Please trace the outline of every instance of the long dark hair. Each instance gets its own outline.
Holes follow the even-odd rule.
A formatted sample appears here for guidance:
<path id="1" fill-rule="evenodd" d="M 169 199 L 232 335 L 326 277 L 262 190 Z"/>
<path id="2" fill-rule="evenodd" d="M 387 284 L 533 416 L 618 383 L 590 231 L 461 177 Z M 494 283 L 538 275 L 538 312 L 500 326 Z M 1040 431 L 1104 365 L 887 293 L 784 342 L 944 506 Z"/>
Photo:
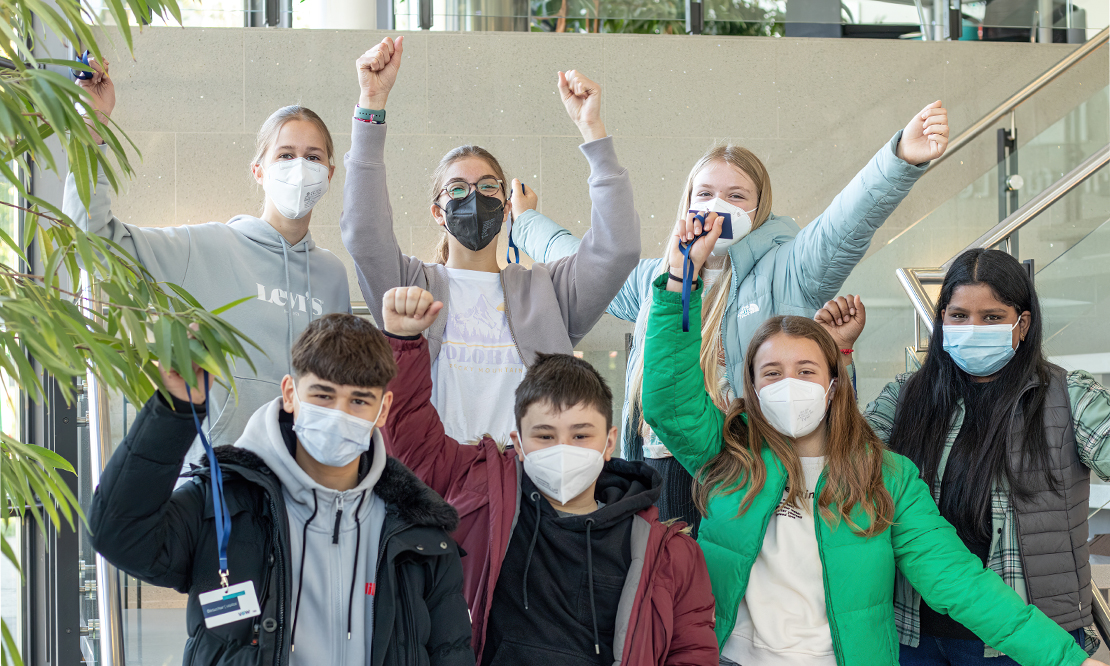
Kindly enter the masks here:
<path id="1" fill-rule="evenodd" d="M 973 388 L 981 390 L 975 403 L 988 412 L 980 414 L 978 432 L 964 434 L 959 447 L 953 447 L 945 467 L 959 471 L 956 483 L 945 486 L 939 509 L 965 540 L 990 540 L 990 500 L 995 481 L 1005 479 L 1013 497 L 1026 500 L 1033 494 L 1020 473 L 1030 469 L 1042 469 L 1050 488 L 1057 483 L 1050 469 L 1048 444 L 1044 432 L 1043 409 L 1050 375 L 1042 350 L 1042 321 L 1039 303 L 1032 280 L 1023 266 L 1009 254 L 994 250 L 974 249 L 959 255 L 946 274 L 937 305 L 927 357 L 921 368 L 905 383 L 889 446 L 914 461 L 931 487 L 942 481 L 936 477 L 951 423 L 959 399 L 969 397 Z M 949 305 L 956 289 L 968 285 L 987 285 L 997 299 L 1021 312 L 1029 311 L 1031 320 L 1024 340 L 996 379 L 984 386 L 972 387 L 973 378 L 958 367 L 943 347 L 942 313 Z M 1012 469 L 1007 447 L 1014 410 L 1023 418 L 1023 447 L 1020 468 Z M 1024 391 L 1031 380 L 1039 380 L 1031 391 Z"/>

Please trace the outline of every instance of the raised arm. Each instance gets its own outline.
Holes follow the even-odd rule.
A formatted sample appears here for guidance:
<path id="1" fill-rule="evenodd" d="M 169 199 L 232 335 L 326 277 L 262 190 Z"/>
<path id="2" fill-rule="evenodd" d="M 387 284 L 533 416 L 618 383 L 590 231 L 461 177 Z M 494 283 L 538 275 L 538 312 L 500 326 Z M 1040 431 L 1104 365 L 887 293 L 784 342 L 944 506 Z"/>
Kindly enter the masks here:
<path id="1" fill-rule="evenodd" d="M 96 183 L 92 191 L 88 208 L 82 203 L 73 173 L 67 174 L 63 195 L 62 210 L 79 228 L 88 233 L 100 236 L 120 245 L 159 280 L 180 284 L 184 278 L 190 258 L 190 232 L 188 227 L 142 227 L 125 224 L 112 214 L 110 197 L 111 185 L 104 171 L 99 169 Z M 95 71 L 92 79 L 75 81 L 90 95 L 102 123 L 107 123 L 116 104 L 116 92 L 113 81 L 108 75 L 108 62 L 101 63 L 91 56 L 89 65 Z M 94 131 L 94 138 L 99 139 Z"/>
<path id="2" fill-rule="evenodd" d="M 431 401 L 432 384 L 428 340 L 421 334 L 435 319 L 442 307 L 442 303 L 434 300 L 429 292 L 416 287 L 403 287 L 390 290 L 383 299 L 382 319 L 398 368 L 398 374 L 388 387 L 393 393 L 393 402 L 387 423 L 383 431 L 389 453 L 408 467 L 426 484 L 450 502 L 461 489 L 478 460 L 487 453 L 485 446 L 465 446 L 446 435 L 441 419 Z"/>
<path id="3" fill-rule="evenodd" d="M 1067 374 L 1067 387 L 1080 459 L 1103 480 L 1110 480 L 1110 392 L 1098 382 L 1089 373 L 1082 371 L 1074 371 Z"/>
<path id="4" fill-rule="evenodd" d="M 952 527 L 940 514 L 927 485 L 919 477 L 918 470 L 908 459 L 889 453 L 894 482 L 888 484 L 896 507 L 891 537 L 897 567 L 932 608 L 949 615 L 969 629 L 988 645 L 1005 653 L 1022 665 L 1081 665 L 1088 656 L 1070 635 L 1033 605 L 1027 605 L 995 572 L 984 568 L 978 558 L 969 552 Z"/>
<path id="5" fill-rule="evenodd" d="M 186 456 L 197 433 L 180 376 L 165 374 L 166 384 L 177 397 L 171 407 L 159 393 L 150 398 L 106 466 L 94 495 L 89 515 L 90 538 L 93 547 L 115 566 L 150 583 L 186 593 L 190 585 L 193 555 L 204 516 L 205 494 L 203 487 L 189 482 L 175 492 L 174 487 Z M 199 419 L 205 416 L 203 392 L 193 392 L 194 398 L 201 401 L 197 406 Z"/>
<path id="6" fill-rule="evenodd" d="M 644 348 L 645 367 L 642 398 L 644 419 L 677 460 L 693 475 L 721 450 L 724 416 L 706 391 L 699 357 L 701 344 L 700 327 L 692 325 L 690 332 L 683 332 L 681 294 L 663 289 L 669 277 L 662 275 L 655 282 Z M 701 321 L 701 282 L 699 278 L 690 299 L 690 317 L 692 321 Z"/>
<path id="7" fill-rule="evenodd" d="M 787 256 L 787 280 L 775 285 L 776 296 L 800 293 L 805 295 L 809 306 L 816 308 L 835 295 L 868 248 L 874 234 L 906 196 L 928 167 L 928 162 L 944 153 L 948 139 L 947 112 L 938 100 L 922 110 L 884 146 L 835 198 L 827 209 L 803 229 L 791 243 Z"/>
<path id="8" fill-rule="evenodd" d="M 579 128 L 585 142 L 580 148 L 590 164 L 589 190 L 592 203 L 591 225 L 575 253 L 546 265 L 566 319 L 571 340 L 576 344 L 589 331 L 609 306 L 639 261 L 640 253 L 640 220 L 634 204 L 629 174 L 618 162 L 611 137 L 607 136 L 600 114 L 600 86 L 574 70 L 559 74 L 559 90 L 568 113 Z"/>
<path id="9" fill-rule="evenodd" d="M 340 227 L 343 244 L 354 260 L 356 272 L 363 297 L 373 313 L 378 327 L 383 326 L 380 314 L 375 307 L 387 291 L 395 287 L 412 285 L 426 287 L 427 283 L 421 260 L 402 253 L 393 229 L 393 219 L 387 186 L 384 159 L 386 125 L 352 118 L 352 148 L 344 157 L 346 172 L 343 209 L 340 221 Z M 396 79 L 403 53 L 403 36 L 395 40 L 387 38 L 356 60 L 360 89 L 359 108 L 372 110 L 385 110 L 388 95 Z"/>

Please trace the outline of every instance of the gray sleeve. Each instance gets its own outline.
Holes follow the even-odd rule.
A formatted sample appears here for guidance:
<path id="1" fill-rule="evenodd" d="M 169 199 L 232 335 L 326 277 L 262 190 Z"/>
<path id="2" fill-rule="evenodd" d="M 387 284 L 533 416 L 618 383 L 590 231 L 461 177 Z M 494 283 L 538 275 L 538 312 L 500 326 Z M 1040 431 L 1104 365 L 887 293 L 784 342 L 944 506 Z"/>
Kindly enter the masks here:
<path id="1" fill-rule="evenodd" d="M 585 233 L 576 253 L 548 264 L 557 297 L 567 316 L 569 336 L 575 344 L 584 337 L 605 311 L 639 261 L 641 249 L 640 240 L 640 219 L 635 209 L 631 183 L 628 173 L 618 162 L 611 136 L 581 145 L 591 168 L 588 184 L 592 203 L 591 228 Z"/>
<path id="2" fill-rule="evenodd" d="M 384 161 L 386 125 L 369 123 L 352 118 L 352 147 L 344 158 L 346 175 L 340 228 L 343 244 L 353 258 L 360 287 L 364 298 L 379 327 L 383 326 L 380 303 L 385 291 L 400 286 L 417 286 L 426 289 L 428 285 L 422 261 L 402 253 L 393 228 L 392 210 L 389 199 Z"/>
<path id="3" fill-rule="evenodd" d="M 119 245 L 149 271 L 158 281 L 165 281 L 180 285 L 184 280 L 189 265 L 191 250 L 191 233 L 188 226 L 158 227 L 142 227 L 125 224 L 111 213 L 110 184 L 102 169 L 91 195 L 89 207 L 85 208 L 78 193 L 74 175 L 70 173 L 66 178 L 62 207 L 63 213 L 85 232 L 113 241 Z"/>

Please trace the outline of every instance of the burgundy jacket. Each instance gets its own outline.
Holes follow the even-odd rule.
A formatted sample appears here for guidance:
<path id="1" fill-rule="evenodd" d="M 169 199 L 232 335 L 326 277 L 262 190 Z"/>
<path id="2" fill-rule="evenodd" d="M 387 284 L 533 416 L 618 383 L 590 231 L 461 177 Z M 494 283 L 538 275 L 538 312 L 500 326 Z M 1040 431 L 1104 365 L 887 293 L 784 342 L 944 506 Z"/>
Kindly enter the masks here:
<path id="1" fill-rule="evenodd" d="M 467 556 L 463 557 L 464 595 L 472 613 L 473 646 L 479 661 L 483 653 L 486 626 L 496 585 L 520 506 L 520 477 L 523 468 L 514 449 L 502 452 L 490 437 L 475 445 L 462 445 L 448 437 L 430 400 L 432 387 L 428 342 L 423 336 L 414 340 L 389 338 L 400 373 L 389 386 L 395 397 L 384 432 L 387 450 L 459 511 L 460 523 L 453 536 Z M 632 561 L 618 610 L 613 650 L 620 663 L 630 666 L 669 665 L 719 666 L 719 652 L 714 630 L 714 600 L 704 557 L 696 542 L 681 531 L 684 523 L 661 524 L 655 506 L 636 513 L 631 535 Z"/>

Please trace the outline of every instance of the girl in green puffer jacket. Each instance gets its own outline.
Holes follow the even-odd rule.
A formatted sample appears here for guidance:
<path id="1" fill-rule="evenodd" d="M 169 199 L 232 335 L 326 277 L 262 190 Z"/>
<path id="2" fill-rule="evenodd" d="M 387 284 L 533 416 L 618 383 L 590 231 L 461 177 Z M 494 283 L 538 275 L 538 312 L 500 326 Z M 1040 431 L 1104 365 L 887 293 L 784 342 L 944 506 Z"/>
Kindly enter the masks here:
<path id="1" fill-rule="evenodd" d="M 645 344 L 644 418 L 697 480 L 696 501 L 703 517 L 699 541 L 707 561 L 716 600 L 716 634 L 722 649 L 722 664 L 847 666 L 898 664 L 898 643 L 893 611 L 895 571 L 902 572 L 932 607 L 944 610 L 988 643 L 1023 664 L 1095 664 L 1068 633 L 1020 597 L 970 553 L 941 514 L 912 462 L 887 450 L 867 426 L 846 383 L 846 366 L 831 336 L 815 322 L 799 317 L 775 317 L 762 324 L 749 344 L 743 368 L 744 396 L 723 415 L 706 392 L 698 355 L 702 337 L 696 329 L 683 333 L 680 285 L 681 262 L 671 262 L 671 272 L 656 279 Z M 704 221 L 711 233 L 695 242 L 690 255 L 699 269 L 720 231 L 712 214 Z M 701 316 L 700 280 L 690 301 L 690 319 Z"/>

